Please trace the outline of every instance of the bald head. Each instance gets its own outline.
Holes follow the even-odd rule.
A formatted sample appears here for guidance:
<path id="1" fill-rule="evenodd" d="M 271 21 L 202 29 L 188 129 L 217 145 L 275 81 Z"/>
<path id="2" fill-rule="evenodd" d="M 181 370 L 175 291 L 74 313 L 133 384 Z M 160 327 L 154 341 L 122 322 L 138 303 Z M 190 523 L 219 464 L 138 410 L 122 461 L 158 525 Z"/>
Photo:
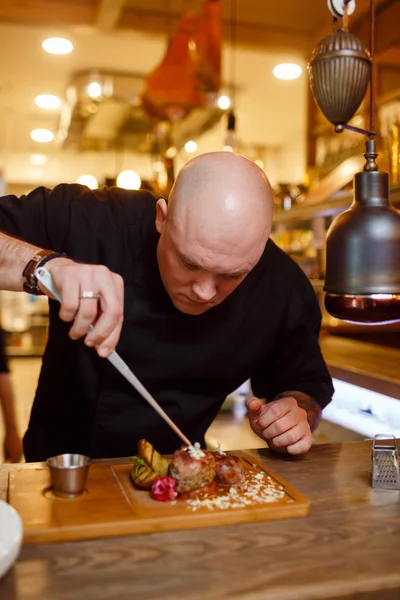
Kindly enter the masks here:
<path id="1" fill-rule="evenodd" d="M 221 242 L 224 238 L 228 243 L 236 241 L 239 233 L 242 239 L 247 236 L 252 243 L 256 242 L 256 236 L 262 236 L 265 244 L 271 230 L 273 199 L 272 191 L 265 173 L 253 162 L 242 156 L 227 152 L 213 152 L 201 155 L 187 163 L 180 171 L 171 192 L 169 202 L 169 218 L 176 227 L 189 228 L 191 234 L 201 235 L 211 238 L 215 235 Z"/>
<path id="2" fill-rule="evenodd" d="M 180 172 L 171 192 L 167 208 L 159 201 L 156 226 L 161 235 L 158 252 L 160 270 L 166 289 L 174 299 L 166 282 L 167 275 L 163 270 L 163 254 L 173 247 L 182 266 L 192 273 L 192 290 L 188 297 L 208 305 L 203 311 L 220 302 L 233 291 L 258 262 L 262 254 L 271 230 L 273 203 L 273 194 L 267 178 L 262 170 L 254 163 L 244 157 L 228 152 L 215 152 L 201 155 L 185 165 Z"/>

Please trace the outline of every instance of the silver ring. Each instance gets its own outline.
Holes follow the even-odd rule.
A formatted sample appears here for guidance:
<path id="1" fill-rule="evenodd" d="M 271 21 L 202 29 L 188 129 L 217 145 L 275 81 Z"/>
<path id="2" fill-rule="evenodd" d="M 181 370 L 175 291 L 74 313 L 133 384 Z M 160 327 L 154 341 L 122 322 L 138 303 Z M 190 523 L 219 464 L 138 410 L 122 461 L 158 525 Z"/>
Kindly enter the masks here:
<path id="1" fill-rule="evenodd" d="M 80 297 L 80 299 L 94 299 L 98 300 L 99 298 L 99 294 L 95 292 L 91 291 L 83 291 Z"/>

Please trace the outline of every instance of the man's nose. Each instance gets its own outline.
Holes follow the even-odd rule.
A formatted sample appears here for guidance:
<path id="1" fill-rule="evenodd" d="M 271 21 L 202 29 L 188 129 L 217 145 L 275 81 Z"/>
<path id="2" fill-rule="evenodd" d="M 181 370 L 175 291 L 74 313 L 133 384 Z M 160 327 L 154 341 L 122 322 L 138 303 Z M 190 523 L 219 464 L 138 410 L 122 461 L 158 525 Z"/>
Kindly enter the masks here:
<path id="1" fill-rule="evenodd" d="M 198 281 L 194 282 L 193 287 L 193 291 L 196 296 L 199 300 L 203 302 L 207 302 L 212 300 L 216 294 L 216 287 L 215 283 L 212 278 L 205 278 Z"/>

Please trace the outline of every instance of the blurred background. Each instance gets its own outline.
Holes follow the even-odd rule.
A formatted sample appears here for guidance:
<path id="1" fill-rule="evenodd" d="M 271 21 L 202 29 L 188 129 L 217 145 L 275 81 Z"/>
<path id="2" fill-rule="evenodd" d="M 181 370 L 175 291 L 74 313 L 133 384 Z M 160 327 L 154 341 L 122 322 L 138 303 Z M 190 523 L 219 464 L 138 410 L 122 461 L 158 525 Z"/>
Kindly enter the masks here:
<path id="1" fill-rule="evenodd" d="M 148 189 L 167 197 L 180 166 L 200 153 L 218 150 L 240 152 L 264 169 L 274 188 L 276 206 L 272 238 L 301 265 L 313 285 L 323 311 L 322 349 L 335 380 L 337 392 L 315 437 L 316 442 L 363 439 L 379 432 L 400 433 L 400 380 L 398 372 L 400 342 L 398 325 L 367 327 L 346 324 L 328 315 L 324 307 L 325 234 L 334 216 L 351 205 L 353 175 L 363 167 L 364 137 L 348 131 L 338 135 L 316 107 L 310 91 L 306 63 L 319 40 L 332 32 L 333 20 L 324 0 L 81 0 L 9 0 L 0 4 L 0 193 L 22 195 L 42 184 L 50 188 L 61 182 L 79 182 L 93 188 L 111 184 L 130 189 Z M 400 84 L 400 1 L 377 0 L 376 29 L 379 166 L 390 174 L 393 205 L 400 206 L 399 168 Z M 5 292 L 0 297 L 0 313 L 15 392 L 18 423 L 21 433 L 25 430 L 40 368 L 40 358 L 47 340 L 47 299 Z M 220 440 L 225 448 L 259 446 L 246 424 L 244 400 L 250 389 L 246 383 L 228 398 L 218 419 L 209 432 L 209 443 Z M 368 0 L 357 0 L 355 13 L 350 17 L 350 30 L 368 46 L 369 27 Z M 367 127 L 368 97 L 350 123 L 357 127 Z"/>

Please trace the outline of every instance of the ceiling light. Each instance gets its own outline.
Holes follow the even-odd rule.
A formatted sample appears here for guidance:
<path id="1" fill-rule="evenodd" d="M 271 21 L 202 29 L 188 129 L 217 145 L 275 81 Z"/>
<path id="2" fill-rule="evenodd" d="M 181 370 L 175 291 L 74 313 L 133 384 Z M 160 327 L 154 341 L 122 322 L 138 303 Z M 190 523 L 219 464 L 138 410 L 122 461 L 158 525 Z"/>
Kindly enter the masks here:
<path id="1" fill-rule="evenodd" d="M 50 142 L 54 139 L 54 135 L 50 130 L 46 129 L 42 129 L 38 128 L 40 129 L 34 129 L 31 133 L 30 135 L 31 139 L 37 142 L 42 143 L 46 143 Z"/>
<path id="2" fill-rule="evenodd" d="M 47 155 L 43 154 L 31 154 L 28 159 L 30 163 L 31 164 L 35 166 L 44 166 L 48 161 L 48 159 Z"/>
<path id="3" fill-rule="evenodd" d="M 132 170 L 125 170 L 120 173 L 117 178 L 116 182 L 118 187 L 131 190 L 138 190 L 141 185 L 141 179 L 138 173 Z"/>
<path id="4" fill-rule="evenodd" d="M 229 145 L 225 145 L 223 148 L 223 151 L 229 152 L 233 152 L 233 147 Z"/>
<path id="5" fill-rule="evenodd" d="M 35 104 L 40 108 L 44 109 L 55 110 L 59 108 L 61 104 L 61 100 L 57 96 L 49 94 L 40 94 L 35 99 Z"/>
<path id="6" fill-rule="evenodd" d="M 83 174 L 85 175 L 81 175 L 77 180 L 77 183 L 86 186 L 91 189 L 97 189 L 98 187 L 98 181 L 96 177 L 90 174 Z"/>
<path id="7" fill-rule="evenodd" d="M 91 82 L 88 86 L 87 90 L 88 94 L 92 99 L 96 99 L 102 96 L 103 90 L 101 85 L 97 82 Z"/>
<path id="8" fill-rule="evenodd" d="M 73 49 L 73 45 L 70 40 L 63 38 L 50 38 L 45 40 L 42 44 L 43 49 L 47 52 L 51 54 L 62 55 L 70 53 Z"/>
<path id="9" fill-rule="evenodd" d="M 283 80 L 291 80 L 296 79 L 300 77 L 302 73 L 302 69 L 299 65 L 292 63 L 284 63 L 276 65 L 273 71 L 273 75 L 277 78 Z"/>
<path id="10" fill-rule="evenodd" d="M 195 141 L 191 140 L 185 144 L 185 148 L 186 152 L 191 153 L 192 153 L 196 152 L 197 148 L 197 144 Z"/>
<path id="11" fill-rule="evenodd" d="M 223 95 L 218 98 L 218 105 L 220 109 L 225 110 L 230 108 L 231 104 L 231 102 L 228 96 L 224 95 Z"/>

